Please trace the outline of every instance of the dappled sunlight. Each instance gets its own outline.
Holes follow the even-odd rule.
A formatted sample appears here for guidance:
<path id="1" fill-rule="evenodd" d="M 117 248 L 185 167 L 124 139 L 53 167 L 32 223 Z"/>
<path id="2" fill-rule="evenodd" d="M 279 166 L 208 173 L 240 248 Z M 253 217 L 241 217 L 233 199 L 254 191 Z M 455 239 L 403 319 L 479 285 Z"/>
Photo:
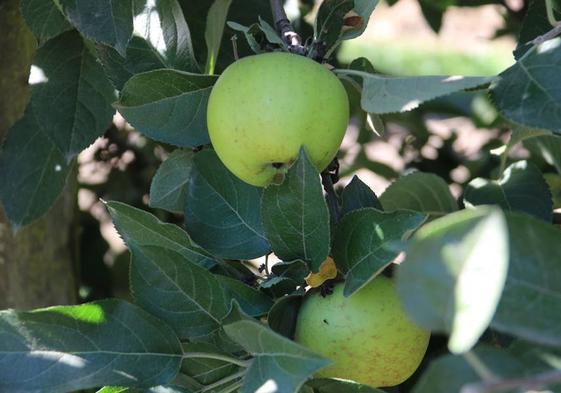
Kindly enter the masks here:
<path id="1" fill-rule="evenodd" d="M 278 384 L 272 379 L 268 379 L 262 386 L 257 389 L 255 393 L 274 393 L 279 391 L 279 389 Z"/>
<path id="2" fill-rule="evenodd" d="M 37 66 L 33 65 L 32 64 L 30 71 L 28 82 L 31 85 L 46 83 L 50 80 L 49 79 L 46 75 L 43 69 Z"/>
<path id="3" fill-rule="evenodd" d="M 31 360 L 35 359 L 52 361 L 62 365 L 67 366 L 74 368 L 83 368 L 88 364 L 87 360 L 79 356 L 71 354 L 52 351 L 45 351 L 35 350 L 25 355 Z"/>
<path id="4" fill-rule="evenodd" d="M 457 81 L 465 79 L 465 77 L 457 75 L 452 75 L 454 76 L 449 76 L 442 80 L 444 83 Z"/>
<path id="5" fill-rule="evenodd" d="M 61 314 L 69 317 L 76 321 L 93 324 L 101 324 L 106 322 L 105 312 L 101 306 L 97 304 L 83 304 L 79 306 L 63 307 L 58 307 L 50 309 L 49 311 L 55 313 Z"/>
<path id="6" fill-rule="evenodd" d="M 144 8 L 143 12 L 134 17 L 134 33 L 148 40 L 155 48 L 159 53 L 163 54 L 167 49 L 165 40 L 158 11 L 155 9 L 156 5 L 156 0 L 148 0 Z"/>

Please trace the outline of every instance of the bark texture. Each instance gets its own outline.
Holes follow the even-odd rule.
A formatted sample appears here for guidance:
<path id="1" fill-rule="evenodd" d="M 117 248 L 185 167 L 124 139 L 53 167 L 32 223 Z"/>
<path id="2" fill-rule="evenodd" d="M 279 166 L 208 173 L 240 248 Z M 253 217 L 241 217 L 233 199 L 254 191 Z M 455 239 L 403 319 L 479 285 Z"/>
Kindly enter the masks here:
<path id="1" fill-rule="evenodd" d="M 74 220 L 76 209 L 76 182 L 74 181 L 63 193 L 48 214 L 36 222 L 21 229 L 15 236 L 0 204 L 0 309 L 7 308 L 29 309 L 57 304 L 70 304 L 76 302 L 75 255 L 75 247 Z M 28 77 L 33 55 L 36 49 L 36 40 L 25 24 L 20 12 L 20 0 L 0 0 L 0 142 L 4 139 L 13 123 L 22 116 L 29 97 Z"/>

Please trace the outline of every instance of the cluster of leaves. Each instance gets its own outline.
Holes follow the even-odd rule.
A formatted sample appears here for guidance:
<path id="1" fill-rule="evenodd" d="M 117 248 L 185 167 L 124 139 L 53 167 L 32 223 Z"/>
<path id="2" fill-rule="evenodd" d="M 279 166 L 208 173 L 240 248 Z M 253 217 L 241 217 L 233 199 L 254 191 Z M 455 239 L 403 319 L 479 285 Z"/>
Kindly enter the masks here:
<path id="1" fill-rule="evenodd" d="M 551 188 L 540 171 L 530 160 L 507 164 L 509 150 L 523 140 L 561 174 L 561 103 L 556 82 L 561 61 L 561 39 L 533 45 L 525 43 L 546 31 L 531 28 L 546 10 L 531 6 L 515 64 L 497 77 L 390 77 L 378 74 L 364 58 L 356 61 L 347 69 L 335 69 L 359 105 L 354 109 L 361 121 L 383 127 L 383 117 L 418 107 L 423 110 L 436 99 L 471 88 L 489 92 L 503 121 L 518 124 L 504 149 L 497 179 L 477 178 L 470 181 L 460 201 L 452 196 L 445 181 L 432 173 L 414 172 L 395 181 L 379 198 L 356 177 L 342 191 L 338 205 L 328 210 L 318 173 L 303 151 L 282 184 L 260 189 L 239 181 L 225 168 L 209 146 L 205 109 L 216 75 L 230 60 L 220 49 L 227 18 L 235 18 L 236 1 L 217 0 L 210 5 L 178 0 L 104 2 L 23 0 L 23 13 L 41 44 L 33 64 L 40 81 L 32 86 L 31 101 L 24 116 L 12 129 L 0 155 L 0 197 L 14 226 L 26 225 L 45 213 L 61 191 L 77 154 L 106 131 L 115 107 L 134 128 L 153 140 L 178 147 L 160 167 L 151 185 L 150 207 L 185 214 L 185 229 L 159 220 L 152 214 L 118 202 L 106 203 L 118 231 L 131 252 L 130 285 L 135 304 L 120 300 L 105 300 L 77 306 L 61 306 L 27 312 L 9 311 L 0 312 L 0 351 L 0 390 L 58 392 L 102 386 L 101 392 L 255 392 L 376 392 L 380 390 L 338 380 L 309 380 L 315 372 L 329 363 L 291 340 L 306 277 L 331 255 L 345 281 L 345 294 L 350 296 L 388 267 L 402 250 L 408 254 L 396 277 L 399 294 L 411 318 L 428 329 L 446 335 L 449 353 L 429 363 L 412 392 L 456 392 L 467 383 L 481 389 L 481 362 L 493 372 L 495 384 L 512 377 L 537 375 L 559 368 L 561 272 L 561 232 L 553 225 Z M 318 12 L 308 56 L 327 59 L 341 41 L 362 34 L 376 0 L 325 0 Z M 263 11 L 258 23 L 247 27 L 233 22 L 228 26 L 247 37 L 247 51 L 282 50 L 284 46 Z M 283 262 L 255 273 L 245 261 L 274 252 Z"/>

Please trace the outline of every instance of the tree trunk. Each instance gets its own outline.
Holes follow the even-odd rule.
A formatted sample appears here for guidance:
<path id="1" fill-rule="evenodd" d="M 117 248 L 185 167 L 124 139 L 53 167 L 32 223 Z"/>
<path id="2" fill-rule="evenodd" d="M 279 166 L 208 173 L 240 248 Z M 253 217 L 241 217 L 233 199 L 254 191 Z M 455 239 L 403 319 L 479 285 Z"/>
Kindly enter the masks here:
<path id="1" fill-rule="evenodd" d="M 15 236 L 0 205 L 0 309 L 9 307 L 23 309 L 27 309 L 57 304 L 71 304 L 76 302 L 75 247 L 74 220 L 76 209 L 76 181 L 66 187 L 66 189 L 47 215 L 36 222 L 21 229 Z M 28 79 L 30 66 L 36 47 L 36 40 L 25 24 L 20 12 L 20 0 L 0 0 L 0 141 L 4 140 L 9 129 L 23 113 L 29 97 Z"/>

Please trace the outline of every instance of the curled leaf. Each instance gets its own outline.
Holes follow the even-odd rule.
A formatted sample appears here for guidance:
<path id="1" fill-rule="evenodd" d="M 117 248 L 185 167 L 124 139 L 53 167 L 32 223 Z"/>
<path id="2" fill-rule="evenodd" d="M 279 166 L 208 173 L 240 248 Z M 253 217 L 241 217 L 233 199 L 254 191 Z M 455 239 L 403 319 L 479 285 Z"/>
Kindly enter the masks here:
<path id="1" fill-rule="evenodd" d="M 324 262 L 320 265 L 318 273 L 310 273 L 305 279 L 307 284 L 313 288 L 321 286 L 324 282 L 328 280 L 333 279 L 337 276 L 337 269 L 336 265 L 334 261 L 331 257 L 327 257 Z"/>

